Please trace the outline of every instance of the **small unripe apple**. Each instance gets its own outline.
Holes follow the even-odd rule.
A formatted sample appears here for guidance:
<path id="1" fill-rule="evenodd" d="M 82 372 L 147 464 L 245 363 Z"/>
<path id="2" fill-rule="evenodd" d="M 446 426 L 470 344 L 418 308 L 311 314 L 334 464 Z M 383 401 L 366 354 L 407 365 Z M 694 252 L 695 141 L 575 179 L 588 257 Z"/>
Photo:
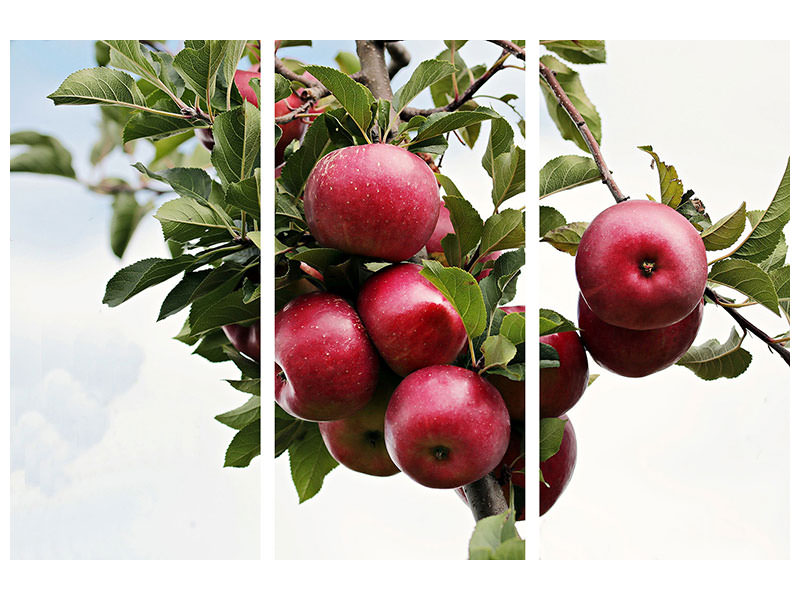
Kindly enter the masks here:
<path id="1" fill-rule="evenodd" d="M 576 464 L 577 452 L 575 432 L 572 423 L 566 416 L 561 416 L 562 420 L 566 421 L 561 445 L 558 451 L 545 462 L 539 464 L 544 481 L 540 481 L 539 489 L 540 493 L 540 516 L 544 515 L 556 502 L 570 481 Z"/>
<path id="2" fill-rule="evenodd" d="M 351 415 L 365 406 L 371 398 L 377 382 L 379 361 L 377 355 L 354 309 L 341 297 L 325 292 L 316 292 L 293 299 L 275 315 L 275 360 L 283 373 L 276 400 L 285 411 L 301 419 L 313 421 L 326 421 L 342 419 Z"/>
<path id="3" fill-rule="evenodd" d="M 408 151 L 393 145 L 375 143 L 343 148 L 329 153 L 316 164 L 309 176 L 304 195 L 304 208 L 311 233 L 321 245 L 353 254 L 380 258 L 397 263 L 409 259 L 425 245 L 435 227 L 441 202 L 435 177 L 422 159 Z"/>
<path id="4" fill-rule="evenodd" d="M 243 326 L 238 324 L 231 324 L 221 327 L 224 333 L 236 350 L 257 362 L 260 362 L 260 321 L 247 326 Z"/>
<path id="5" fill-rule="evenodd" d="M 493 470 L 501 460 L 509 444 L 510 422 L 507 409 L 498 391 L 475 372 L 456 366 L 430 366 L 416 371 L 403 380 L 392 395 L 386 415 L 385 429 L 387 449 L 394 463 L 405 473 L 422 485 L 435 488 L 456 488 L 477 480 Z"/>
<path id="6" fill-rule="evenodd" d="M 320 423 L 319 428 L 324 442 L 331 455 L 341 464 L 355 471 L 376 476 L 390 476 L 400 471 L 392 461 L 386 448 L 384 431 L 386 411 L 391 395 L 401 380 L 387 370 L 381 372 L 378 384 L 370 402 L 356 413 L 345 419 Z"/>
<path id="7" fill-rule="evenodd" d="M 460 316 L 454 307 L 434 285 L 419 273 L 423 268 L 417 264 L 404 263 L 386 267 L 369 278 L 362 287 L 357 300 L 357 310 L 373 343 L 382 357 L 394 372 L 403 376 L 423 367 L 454 362 L 466 340 L 467 334 Z"/>
<path id="8" fill-rule="evenodd" d="M 259 106 L 257 96 L 254 89 L 248 84 L 252 78 L 256 78 L 260 79 L 260 72 L 253 70 L 236 70 L 234 76 L 234 83 L 239 93 L 245 101 L 249 102 L 257 107 Z"/>
<path id="9" fill-rule="evenodd" d="M 574 406 L 582 396 L 588 385 L 589 374 L 586 352 L 576 331 L 568 331 L 540 336 L 540 342 L 550 345 L 558 352 L 560 365 L 556 367 L 544 368 L 540 369 L 540 418 L 561 416 Z"/>
<path id="10" fill-rule="evenodd" d="M 707 267 L 705 247 L 699 233 L 680 213 L 666 205 L 646 200 L 628 200 L 610 207 L 599 214 L 586 229 L 578 246 L 575 265 L 578 284 L 587 304 L 598 317 L 607 323 L 628 329 L 646 330 L 669 326 L 685 318 L 697 305 L 703 295 L 707 278 Z"/>
<path id="11" fill-rule="evenodd" d="M 667 368 L 679 360 L 688 350 L 696 337 L 702 321 L 703 305 L 702 300 L 689 315 L 680 321 L 667 327 L 649 330 L 635 330 L 622 328 L 603 322 L 588 306 L 582 296 L 579 296 L 578 322 L 584 344 L 595 361 L 601 366 L 617 374 L 628 377 L 643 377 Z"/>

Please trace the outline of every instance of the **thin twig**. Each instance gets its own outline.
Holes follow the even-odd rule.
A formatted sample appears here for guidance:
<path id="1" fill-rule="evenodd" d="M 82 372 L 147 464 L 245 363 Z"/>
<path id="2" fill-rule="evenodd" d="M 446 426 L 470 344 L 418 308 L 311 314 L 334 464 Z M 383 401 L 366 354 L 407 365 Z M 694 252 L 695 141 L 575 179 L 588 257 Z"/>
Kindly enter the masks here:
<path id="1" fill-rule="evenodd" d="M 526 54 L 525 50 L 519 46 L 508 40 L 486 40 L 503 48 L 518 58 L 524 61 L 526 60 Z"/>
<path id="2" fill-rule="evenodd" d="M 600 151 L 599 146 L 580 113 L 572 103 L 558 81 L 554 73 L 540 61 L 539 65 L 540 75 L 546 82 L 579 131 L 590 151 L 600 172 L 602 182 L 607 185 L 617 203 L 621 202 L 627 199 L 622 193 L 613 179 Z"/>
<path id="3" fill-rule="evenodd" d="M 735 309 L 720 301 L 715 292 L 710 288 L 706 286 L 705 294 L 708 298 L 728 312 L 731 316 L 746 332 L 750 332 L 756 337 L 766 343 L 768 347 L 778 353 L 788 366 L 790 363 L 790 352 L 767 334 L 757 327 L 744 317 Z"/>
<path id="4" fill-rule="evenodd" d="M 506 67 L 503 63 L 511 55 L 504 51 L 500 58 L 495 63 L 492 67 L 470 85 L 459 98 L 455 99 L 445 106 L 429 109 L 421 109 L 410 107 L 405 108 L 401 114 L 401 118 L 406 121 L 417 115 L 428 116 L 435 113 L 444 112 L 451 112 L 456 110 L 472 98 L 475 93 L 495 74 Z"/>

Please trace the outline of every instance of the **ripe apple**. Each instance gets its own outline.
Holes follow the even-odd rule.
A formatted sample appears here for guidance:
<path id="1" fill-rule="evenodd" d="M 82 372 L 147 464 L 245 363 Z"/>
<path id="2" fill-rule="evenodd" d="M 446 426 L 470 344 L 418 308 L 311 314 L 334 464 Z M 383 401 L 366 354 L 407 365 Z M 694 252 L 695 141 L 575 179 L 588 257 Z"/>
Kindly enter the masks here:
<path id="1" fill-rule="evenodd" d="M 645 330 L 665 327 L 684 319 L 697 305 L 703 295 L 707 278 L 706 249 L 697 230 L 679 213 L 666 205 L 647 200 L 628 200 L 606 209 L 595 218 L 583 234 L 576 255 L 576 273 L 579 286 L 587 305 L 606 323 L 629 329 Z"/>
<path id="2" fill-rule="evenodd" d="M 454 362 L 466 340 L 467 334 L 460 316 L 454 307 L 436 287 L 420 274 L 422 266 L 409 263 L 388 266 L 373 275 L 365 282 L 358 296 L 356 307 L 370 338 L 380 354 L 392 370 L 399 375 L 403 376 L 423 367 Z"/>
<path id="3" fill-rule="evenodd" d="M 236 350 L 257 362 L 260 362 L 260 320 L 250 326 L 244 326 L 237 324 L 229 324 L 222 327 L 224 333 Z"/>
<path id="4" fill-rule="evenodd" d="M 507 409 L 498 391 L 476 373 L 460 367 L 438 365 L 417 370 L 403 380 L 392 395 L 387 411 L 385 425 L 386 445 L 393 462 L 405 473 L 422 485 L 435 488 L 456 488 L 475 481 L 493 470 L 501 460 L 509 444 L 510 422 Z"/>
<path id="5" fill-rule="evenodd" d="M 207 150 L 212 151 L 214 147 L 215 142 L 214 141 L 213 133 L 211 128 L 202 127 L 194 129 L 195 135 L 201 143 Z"/>
<path id="6" fill-rule="evenodd" d="M 566 422 L 560 448 L 554 455 L 540 465 L 541 472 L 545 482 L 540 481 L 540 516 L 544 515 L 555 503 L 568 484 L 574 471 L 576 460 L 576 439 L 572 422 L 565 416 L 559 417 Z"/>
<path id="7" fill-rule="evenodd" d="M 341 250 L 347 253 L 381 258 L 393 262 L 400 262 L 411 257 L 422 248 L 429 239 L 436 224 L 441 202 L 435 177 L 424 161 L 414 154 L 396 146 L 375 143 L 338 149 L 324 156 L 312 170 L 305 189 L 304 204 L 307 219 L 311 233 L 321 245 Z"/>
<path id="8" fill-rule="evenodd" d="M 313 292 L 293 299 L 275 315 L 275 361 L 284 375 L 275 401 L 287 412 L 301 419 L 313 421 L 326 421 L 342 419 L 353 414 L 365 406 L 371 398 L 377 383 L 379 362 L 377 355 L 355 311 L 342 297 L 326 292 Z"/>
<path id="9" fill-rule="evenodd" d="M 400 471 L 392 461 L 386 448 L 384 436 L 385 416 L 390 397 L 401 380 L 386 369 L 380 373 L 378 384 L 371 400 L 366 406 L 351 416 L 344 419 L 320 423 L 319 428 L 324 442 L 330 453 L 338 462 L 355 471 L 376 476 L 390 476 Z"/>
<path id="10" fill-rule="evenodd" d="M 307 127 L 307 125 L 302 118 L 297 118 L 287 123 L 278 125 L 283 132 L 275 147 L 275 164 L 278 165 L 284 162 L 284 153 L 289 144 L 293 141 L 301 139 Z M 296 93 L 291 93 L 289 96 L 275 103 L 275 117 L 280 117 L 303 105 L 303 101 Z"/>
<path id="11" fill-rule="evenodd" d="M 236 70 L 234 76 L 234 83 L 239 93 L 243 99 L 258 107 L 258 99 L 254 89 L 248 84 L 252 78 L 256 78 L 260 79 L 260 72 L 256 70 Z"/>
<path id="12" fill-rule="evenodd" d="M 560 365 L 556 367 L 544 368 L 540 369 L 540 418 L 561 416 L 576 404 L 587 388 L 589 376 L 586 352 L 580 338 L 575 331 L 569 331 L 540 336 L 540 342 L 550 345 L 558 352 Z"/>
<path id="13" fill-rule="evenodd" d="M 603 322 L 589 307 L 580 295 L 578 310 L 578 324 L 584 344 L 595 361 L 601 366 L 620 375 L 628 377 L 643 377 L 669 367 L 682 357 L 691 346 L 697 334 L 702 320 L 703 302 L 699 302 L 693 311 L 681 321 L 666 327 L 648 330 L 634 330 L 622 328 Z"/>

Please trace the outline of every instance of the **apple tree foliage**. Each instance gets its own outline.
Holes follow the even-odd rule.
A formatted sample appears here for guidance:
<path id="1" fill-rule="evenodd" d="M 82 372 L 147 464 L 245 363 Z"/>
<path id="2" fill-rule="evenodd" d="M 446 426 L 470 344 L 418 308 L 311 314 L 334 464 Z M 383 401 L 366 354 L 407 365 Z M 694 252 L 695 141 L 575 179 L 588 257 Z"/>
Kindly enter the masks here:
<path id="1" fill-rule="evenodd" d="M 728 333 L 721 332 L 723 342 L 711 339 L 689 349 L 676 364 L 688 369 L 704 380 L 739 377 L 749 366 L 753 356 L 742 346 L 747 333 L 769 344 L 772 350 L 783 350 L 789 346 L 790 267 L 787 263 L 788 244 L 784 229 L 790 217 L 789 159 L 777 188 L 748 207 L 744 202 L 730 214 L 713 218 L 708 209 L 680 179 L 676 167 L 663 161 L 651 146 L 640 146 L 644 160 L 653 164 L 659 177 L 660 197 L 648 199 L 670 206 L 684 216 L 699 232 L 707 251 L 726 251 L 723 255 L 710 261 L 705 301 L 726 308 L 736 323 Z M 552 203 L 550 197 L 560 192 L 602 180 L 601 170 L 585 137 L 545 76 L 539 79 L 547 111 L 563 138 L 574 143 L 583 154 L 553 157 L 541 168 L 539 176 L 539 198 L 548 200 L 539 207 L 539 239 L 557 250 L 575 256 L 581 237 L 594 215 L 584 221 L 568 222 Z M 606 62 L 605 43 L 600 40 L 549 40 L 544 42 L 540 64 L 553 73 L 568 99 L 580 115 L 599 149 L 602 136 L 600 115 L 583 86 L 578 72 L 568 65 L 594 65 Z M 738 309 L 760 304 L 786 320 L 786 330 L 766 335 L 739 314 Z M 540 461 L 546 460 L 558 450 L 564 426 L 558 419 L 543 419 L 541 424 Z M 540 335 L 575 330 L 574 324 L 554 310 L 542 308 L 540 312 Z M 558 353 L 550 346 L 540 343 L 540 368 L 558 367 Z M 788 353 L 781 355 L 788 364 Z M 728 288 L 724 296 L 720 288 Z M 737 298 L 727 297 L 732 292 Z"/>
<path id="2" fill-rule="evenodd" d="M 405 84 L 392 91 L 392 99 L 378 97 L 351 76 L 360 70 L 359 57 L 343 51 L 335 57 L 339 70 L 283 58 L 283 64 L 298 76 L 308 72 L 326 89 L 317 105 L 326 109 L 311 122 L 302 140 L 293 142 L 286 148 L 286 158 L 276 182 L 275 229 L 275 262 L 276 312 L 298 293 L 298 282 L 339 294 L 354 303 L 359 289 L 369 275 L 389 264 L 323 247 L 312 238 L 303 211 L 303 190 L 312 169 L 321 158 L 339 148 L 386 140 L 441 165 L 451 144 L 460 143 L 482 153 L 481 165 L 492 182 L 491 198 L 473 198 L 444 173 L 434 168 L 454 230 L 442 240 L 445 258 L 441 263 L 418 254 L 414 259 L 423 264 L 422 274 L 438 288 L 457 310 L 469 335 L 469 355 L 455 363 L 483 374 L 495 373 L 515 381 L 524 380 L 525 313 L 505 314 L 499 307 L 513 301 L 520 270 L 524 264 L 525 210 L 506 208 L 503 203 L 525 190 L 525 150 L 514 143 L 514 127 L 496 111 L 472 99 L 455 109 L 409 116 L 408 106 L 421 94 L 430 94 L 434 107 L 446 107 L 489 69 L 484 65 L 468 66 L 458 51 L 467 41 L 446 41 L 437 57 L 421 61 Z M 275 405 L 275 457 L 288 451 L 292 478 L 301 504 L 320 492 L 325 475 L 338 465 L 323 443 L 317 423 L 298 420 Z M 504 513 L 480 519 L 469 545 L 469 558 L 524 558 L 524 542 L 515 531 L 513 506 Z M 275 102 L 282 100 L 304 84 L 275 73 Z M 491 214 L 484 220 L 472 203 L 491 206 Z M 509 94 L 493 101 L 513 107 L 518 98 Z M 322 281 L 300 268 L 302 262 L 321 273 Z M 497 260 L 481 263 L 494 252 L 503 251 Z M 488 266 L 490 274 L 478 282 L 475 277 Z M 514 123 L 524 137 L 524 119 Z M 275 125 L 275 143 L 281 138 L 281 129 Z M 502 53 L 500 63 L 511 55 Z M 312 42 L 283 42 L 287 45 Z"/>
<path id="3" fill-rule="evenodd" d="M 224 459 L 225 466 L 246 467 L 260 452 L 260 365 L 236 351 L 221 329 L 227 324 L 252 325 L 260 320 L 260 109 L 243 100 L 232 80 L 241 61 L 257 66 L 260 61 L 260 42 L 244 40 L 187 40 L 174 55 L 159 41 L 103 40 L 95 43 L 97 66 L 71 73 L 49 97 L 55 105 L 97 105 L 99 109 L 98 137 L 89 159 L 95 168 L 115 152 L 132 158 L 136 145 L 147 144 L 148 160 L 132 164 L 128 173 L 91 182 L 73 170 L 71 153 L 55 138 L 29 131 L 11 133 L 11 144 L 26 147 L 11 159 L 11 171 L 56 175 L 68 178 L 111 200 L 110 242 L 113 253 L 121 259 L 132 236 L 145 216 L 152 215 L 159 223 L 166 243 L 165 255 L 147 258 L 121 268 L 108 282 L 103 302 L 113 308 L 154 285 L 180 277 L 165 297 L 157 321 L 190 309 L 175 339 L 194 348 L 193 352 L 211 362 L 232 361 L 240 371 L 240 378 L 228 381 L 233 389 L 248 396 L 242 405 L 215 418 L 235 430 Z M 196 140 L 195 130 L 212 131 L 214 143 L 211 153 Z M 259 93 L 257 77 L 249 84 Z"/>

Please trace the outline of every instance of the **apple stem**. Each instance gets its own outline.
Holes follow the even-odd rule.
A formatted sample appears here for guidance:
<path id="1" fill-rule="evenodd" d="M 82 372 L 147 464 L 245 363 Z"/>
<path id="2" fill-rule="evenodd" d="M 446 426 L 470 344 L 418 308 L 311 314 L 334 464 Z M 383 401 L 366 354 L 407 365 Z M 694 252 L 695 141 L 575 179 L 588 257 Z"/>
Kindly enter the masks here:
<path id="1" fill-rule="evenodd" d="M 486 517 L 504 513 L 509 509 L 501 488 L 497 480 L 491 473 L 482 478 L 463 487 L 464 492 L 471 510 L 476 521 Z"/>

